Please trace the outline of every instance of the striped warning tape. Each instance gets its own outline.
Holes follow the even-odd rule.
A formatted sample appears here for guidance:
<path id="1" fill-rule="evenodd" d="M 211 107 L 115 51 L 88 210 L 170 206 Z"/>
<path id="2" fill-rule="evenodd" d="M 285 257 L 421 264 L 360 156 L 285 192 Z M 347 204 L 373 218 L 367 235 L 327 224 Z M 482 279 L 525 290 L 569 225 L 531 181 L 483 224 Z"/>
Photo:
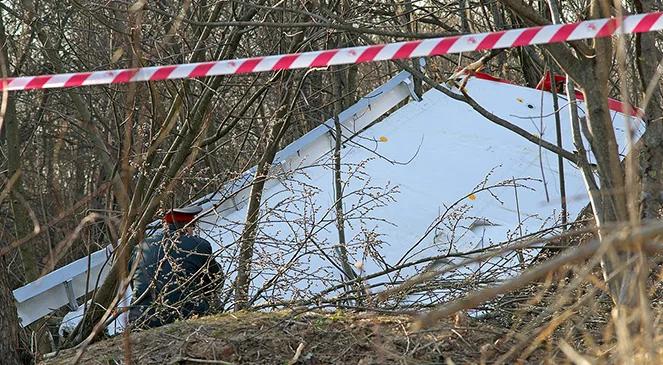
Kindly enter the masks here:
<path id="1" fill-rule="evenodd" d="M 53 88 L 62 88 L 108 84 L 121 84 L 131 82 L 197 78 L 209 76 L 241 74 L 291 69 L 320 68 L 334 65 L 353 64 L 376 61 L 402 59 L 464 52 L 556 43 L 585 39 L 605 37 L 622 33 L 627 34 L 648 32 L 663 29 L 663 12 L 654 12 L 617 18 L 599 19 L 567 24 L 541 26 L 485 33 L 367 46 L 353 47 L 321 51 L 240 59 L 139 68 L 21 77 L 3 79 L 0 90 L 6 89 L 10 91 Z"/>

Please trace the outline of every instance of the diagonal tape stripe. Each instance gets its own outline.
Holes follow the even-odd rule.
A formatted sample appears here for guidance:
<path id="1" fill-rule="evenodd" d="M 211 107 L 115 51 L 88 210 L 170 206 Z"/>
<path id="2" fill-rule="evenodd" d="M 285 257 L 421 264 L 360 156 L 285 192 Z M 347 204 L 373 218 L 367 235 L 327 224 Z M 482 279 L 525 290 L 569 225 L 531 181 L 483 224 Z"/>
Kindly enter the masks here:
<path id="1" fill-rule="evenodd" d="M 374 60 L 376 56 L 384 47 L 384 45 L 377 45 L 375 46 L 371 46 L 364 50 L 357 60 L 356 62 L 358 63 L 369 62 Z"/>
<path id="2" fill-rule="evenodd" d="M 488 50 L 493 49 L 495 45 L 501 38 L 506 32 L 507 31 L 501 31 L 499 32 L 491 33 L 486 36 L 478 45 L 476 49 L 477 50 Z"/>
<path id="3" fill-rule="evenodd" d="M 398 51 L 394 54 L 393 59 L 402 59 L 409 58 L 412 53 L 422 41 L 415 41 L 411 42 L 408 42 L 402 45 Z"/>
<path id="4" fill-rule="evenodd" d="M 153 73 L 149 80 L 152 81 L 165 80 L 169 78 L 169 77 L 177 67 L 178 66 L 165 66 L 167 67 L 160 68 Z"/>
<path id="5" fill-rule="evenodd" d="M 452 37 L 448 38 L 445 38 L 441 40 L 440 41 L 436 47 L 432 50 L 431 55 L 440 55 L 447 54 L 449 50 L 457 41 L 460 37 Z"/>
<path id="6" fill-rule="evenodd" d="M 216 64 L 213 62 L 208 62 L 210 63 L 205 63 L 199 64 L 190 72 L 188 76 L 191 78 L 195 78 L 207 76 L 209 70 Z"/>
<path id="7" fill-rule="evenodd" d="M 238 68 L 235 73 L 240 74 L 247 73 L 251 73 L 260 62 L 262 58 L 254 58 L 252 59 L 248 59 L 243 62 Z"/>
<path id="8" fill-rule="evenodd" d="M 333 50 L 329 51 L 325 51 L 319 54 L 313 61 L 310 65 L 311 68 L 324 67 L 328 66 L 330 61 L 334 55 L 339 51 L 336 50 Z"/>
<path id="9" fill-rule="evenodd" d="M 293 62 L 297 59 L 298 55 L 286 55 L 277 61 L 275 65 L 271 68 L 274 70 L 284 70 L 289 69 Z"/>
<path id="10" fill-rule="evenodd" d="M 574 30 L 578 27 L 579 23 L 574 23 L 570 24 L 566 24 L 561 26 L 559 30 L 555 33 L 549 41 L 551 43 L 558 43 L 563 42 L 569 39 L 569 37 Z"/>
<path id="11" fill-rule="evenodd" d="M 651 14 L 647 14 L 633 30 L 634 33 L 638 33 L 647 32 L 651 30 L 655 23 L 661 19 L 662 13 L 649 13 Z"/>
<path id="12" fill-rule="evenodd" d="M 64 87 L 78 87 L 84 85 L 84 82 L 88 79 L 91 74 L 92 73 L 82 73 L 78 74 L 75 74 L 64 83 Z"/>
<path id="13" fill-rule="evenodd" d="M 138 69 L 126 69 L 128 70 L 123 70 L 118 73 L 112 81 L 111 83 L 114 84 L 126 83 L 130 82 L 132 78 L 138 71 Z"/>
<path id="14" fill-rule="evenodd" d="M 25 85 L 25 89 L 40 89 L 53 77 L 49 75 L 50 76 L 39 76 L 35 77 L 31 80 Z"/>
<path id="15" fill-rule="evenodd" d="M 616 19 L 609 19 L 602 28 L 598 31 L 597 36 L 598 37 L 604 37 L 611 36 L 619 26 L 620 22 Z"/>
<path id="16" fill-rule="evenodd" d="M 518 37 L 514 42 L 512 46 L 517 47 L 523 46 L 531 44 L 531 43 L 534 38 L 539 32 L 541 29 L 541 27 L 532 27 L 534 28 L 529 28 L 524 30 Z"/>

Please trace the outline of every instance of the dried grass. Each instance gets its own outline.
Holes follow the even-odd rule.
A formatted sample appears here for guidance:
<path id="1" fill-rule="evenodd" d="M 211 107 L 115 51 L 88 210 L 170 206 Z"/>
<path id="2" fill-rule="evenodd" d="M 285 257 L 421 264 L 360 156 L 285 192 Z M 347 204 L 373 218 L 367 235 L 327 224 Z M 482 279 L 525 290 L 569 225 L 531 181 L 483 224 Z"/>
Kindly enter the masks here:
<path id="1" fill-rule="evenodd" d="M 414 319 L 407 316 L 341 312 L 307 312 L 298 314 L 288 311 L 270 313 L 244 312 L 211 316 L 176 323 L 162 327 L 131 334 L 133 360 L 138 364 L 189 364 L 208 363 L 259 364 L 398 364 L 440 364 L 451 360 L 455 363 L 468 363 L 479 359 L 482 353 L 490 350 L 495 337 L 503 334 L 500 330 L 474 320 L 467 319 L 461 323 L 455 323 L 450 319 L 429 330 L 418 332 L 409 331 Z M 123 344 L 121 338 L 117 337 L 94 344 L 88 348 L 81 361 L 85 364 L 124 364 Z M 67 364 L 76 352 L 72 349 L 63 351 L 56 357 L 42 362 L 49 365 Z M 300 354 L 294 360 L 298 347 Z"/>

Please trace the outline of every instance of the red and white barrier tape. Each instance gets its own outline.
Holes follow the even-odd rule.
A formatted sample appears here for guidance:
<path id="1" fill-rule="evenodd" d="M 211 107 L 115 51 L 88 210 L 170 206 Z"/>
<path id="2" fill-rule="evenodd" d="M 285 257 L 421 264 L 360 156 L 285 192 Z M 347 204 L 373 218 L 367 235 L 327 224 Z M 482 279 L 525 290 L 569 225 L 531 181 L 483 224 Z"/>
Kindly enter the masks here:
<path id="1" fill-rule="evenodd" d="M 663 12 L 650 13 L 627 16 L 621 19 L 613 18 L 585 21 L 576 23 L 525 28 L 494 32 L 402 42 L 379 45 L 344 48 L 340 49 L 241 59 L 139 68 L 36 76 L 31 76 L 3 79 L 0 85 L 0 90 L 6 89 L 10 91 L 38 89 L 75 87 L 93 85 L 194 78 L 210 76 L 242 74 L 290 69 L 317 68 L 338 65 L 387 60 L 393 60 L 474 51 L 509 48 L 522 46 L 557 43 L 576 40 L 605 37 L 615 34 L 627 34 L 648 32 L 663 29 Z"/>

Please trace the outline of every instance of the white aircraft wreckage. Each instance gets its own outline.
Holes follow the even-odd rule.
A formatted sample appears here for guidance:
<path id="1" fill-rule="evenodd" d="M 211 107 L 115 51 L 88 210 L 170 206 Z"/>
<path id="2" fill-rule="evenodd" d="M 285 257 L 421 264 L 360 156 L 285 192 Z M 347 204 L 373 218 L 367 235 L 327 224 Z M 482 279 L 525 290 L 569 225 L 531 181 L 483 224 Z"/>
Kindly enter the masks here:
<path id="1" fill-rule="evenodd" d="M 562 199 L 557 155 L 486 119 L 466 103 L 455 100 L 436 90 L 427 91 L 420 100 L 413 92 L 412 75 L 402 72 L 339 115 L 343 131 L 342 186 L 348 259 L 370 293 L 377 293 L 418 274 L 435 262 L 441 267 L 462 261 L 485 250 L 534 234 L 545 235 L 560 231 Z M 329 120 L 278 152 L 265 190 L 253 263 L 252 300 L 257 306 L 318 297 L 332 298 L 343 293 L 343 276 L 337 252 L 339 239 L 335 215 L 334 152 L 334 120 Z M 23 327 L 67 304 L 72 311 L 65 319 L 65 327 L 75 324 L 85 308 L 79 301 L 103 281 L 111 265 L 112 249 L 108 248 L 71 263 L 13 292 Z M 488 111 L 553 144 L 557 144 L 552 93 L 511 84 L 481 76 L 469 78 L 464 90 Z M 243 176 L 197 202 L 205 209 L 198 232 L 216 247 L 218 261 L 229 274 L 225 287 L 230 290 L 254 170 L 248 170 Z M 493 283 L 517 272 L 538 253 L 537 249 L 509 252 L 498 257 L 451 270 L 436 277 L 434 286 L 419 288 L 416 293 L 391 299 L 383 305 L 428 303 L 446 301 L 469 288 Z M 573 220 L 588 201 L 580 171 L 571 162 L 563 161 L 568 217 Z M 563 148 L 573 151 L 567 100 L 560 94 L 559 99 Z M 633 120 L 613 111 L 615 129 L 624 153 L 626 123 Z M 121 330 L 124 319 L 121 315 L 109 328 L 110 333 Z M 582 117 L 584 105 L 578 104 L 578 112 Z"/>

